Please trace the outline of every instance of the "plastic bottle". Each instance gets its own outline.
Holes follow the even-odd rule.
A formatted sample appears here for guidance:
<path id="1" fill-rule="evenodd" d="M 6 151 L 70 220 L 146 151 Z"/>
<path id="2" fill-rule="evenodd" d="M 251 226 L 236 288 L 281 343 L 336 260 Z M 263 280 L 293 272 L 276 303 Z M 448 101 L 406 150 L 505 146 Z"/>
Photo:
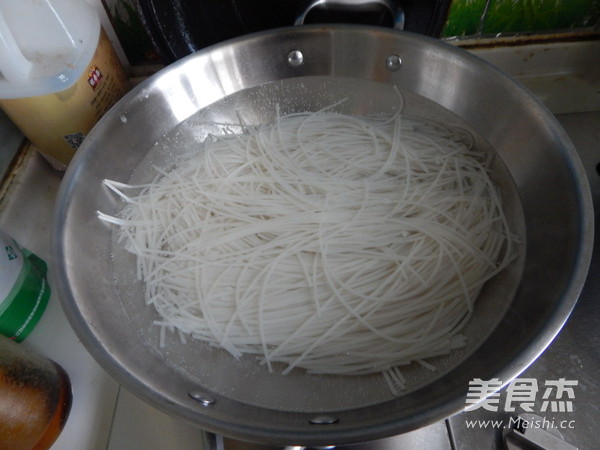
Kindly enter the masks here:
<path id="1" fill-rule="evenodd" d="M 65 167 L 87 134 L 98 120 L 129 88 L 126 74 L 111 44 L 102 28 L 96 12 L 86 0 L 1 0 L 0 5 L 0 106 L 38 150 Z"/>
<path id="2" fill-rule="evenodd" d="M 47 267 L 44 261 L 29 251 L 19 246 L 17 242 L 0 229 L 0 334 L 19 342 L 26 338 L 37 323 L 44 311 L 50 296 L 50 288 L 45 278 Z"/>
<path id="3" fill-rule="evenodd" d="M 56 363 L 5 337 L 0 336 L 0 450 L 40 450 L 50 448 L 62 431 L 69 415 L 72 403 L 72 393 L 70 379 L 62 367 Z"/>

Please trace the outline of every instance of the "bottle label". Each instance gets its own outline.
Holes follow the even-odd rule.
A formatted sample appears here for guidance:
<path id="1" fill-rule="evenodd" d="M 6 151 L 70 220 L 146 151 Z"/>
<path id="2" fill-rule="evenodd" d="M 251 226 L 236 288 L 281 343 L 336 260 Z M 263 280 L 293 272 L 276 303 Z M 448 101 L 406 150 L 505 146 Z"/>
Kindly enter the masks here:
<path id="1" fill-rule="evenodd" d="M 18 279 L 22 271 L 23 263 L 23 257 L 21 251 L 14 241 L 3 234 L 0 234 L 0 300 L 6 298 Z M 0 304 L 0 315 L 2 312 L 2 304 Z"/>
<path id="2" fill-rule="evenodd" d="M 47 267 L 42 260 L 25 249 L 21 249 L 15 241 L 9 238 L 4 234 L 0 234 L 0 243 L 2 250 L 0 257 L 0 277 L 2 281 L 0 291 L 0 333 L 18 342 L 23 340 L 31 331 L 38 321 L 44 311 L 50 296 L 50 289 L 45 278 Z"/>
<path id="3" fill-rule="evenodd" d="M 88 68 L 72 86 L 60 92 L 41 96 L 16 99 L 0 100 L 0 106 L 35 147 L 47 156 L 65 166 L 69 163 L 77 149 L 85 138 L 87 134 L 110 107 L 120 99 L 129 89 L 129 80 L 105 32 L 101 30 L 96 52 L 89 63 Z"/>

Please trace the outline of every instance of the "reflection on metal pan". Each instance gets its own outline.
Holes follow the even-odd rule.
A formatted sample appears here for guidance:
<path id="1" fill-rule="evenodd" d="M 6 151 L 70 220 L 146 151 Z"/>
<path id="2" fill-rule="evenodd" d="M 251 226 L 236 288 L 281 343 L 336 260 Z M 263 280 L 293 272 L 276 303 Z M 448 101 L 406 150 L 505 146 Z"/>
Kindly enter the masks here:
<path id="1" fill-rule="evenodd" d="M 420 35 L 377 27 L 305 25 L 250 35 L 205 49 L 178 61 L 134 88 L 98 123 L 76 155 L 63 180 L 56 208 L 53 236 L 53 275 L 65 312 L 84 345 L 108 372 L 135 394 L 163 410 L 213 432 L 254 442 L 303 445 L 362 442 L 413 430 L 464 409 L 468 384 L 473 378 L 511 380 L 547 347 L 568 317 L 584 281 L 591 256 L 593 221 L 591 197 L 585 174 L 571 142 L 548 110 L 526 90 L 495 68 L 460 49 Z M 414 373 L 415 384 L 402 397 L 394 398 L 379 377 L 308 376 L 300 371 L 282 377 L 247 359 L 236 360 L 225 352 L 205 345 L 183 345 L 173 338 L 164 349 L 158 345 L 158 330 L 152 326 L 154 312 L 143 304 L 141 283 L 136 280 L 133 259 L 118 247 L 111 227 L 97 219 L 97 210 L 113 215 L 122 206 L 101 184 L 105 178 L 126 182 L 145 179 L 154 165 L 169 166 L 179 154 L 198 146 L 198 141 L 215 132 L 211 123 L 236 120 L 238 112 L 248 123 L 272 121 L 277 108 L 286 112 L 313 111 L 346 97 L 342 112 L 357 114 L 388 112 L 395 106 L 394 86 L 404 93 L 408 108 L 420 113 L 443 110 L 444 120 L 462 123 L 496 152 L 500 163 L 499 183 L 523 236 L 522 262 L 491 286 L 476 305 L 467 350 L 440 364 L 441 370 L 427 380 Z M 293 49 L 304 55 L 300 64 L 292 64 L 288 57 Z M 389 55 L 398 55 L 402 65 L 389 67 Z"/>

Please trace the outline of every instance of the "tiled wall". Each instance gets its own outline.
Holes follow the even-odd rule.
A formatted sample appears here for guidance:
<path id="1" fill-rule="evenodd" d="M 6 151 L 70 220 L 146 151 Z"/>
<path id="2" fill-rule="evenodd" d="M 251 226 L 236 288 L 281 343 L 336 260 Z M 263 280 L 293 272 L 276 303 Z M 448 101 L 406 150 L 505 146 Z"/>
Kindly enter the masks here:
<path id="1" fill-rule="evenodd" d="M 551 33 L 571 31 L 600 31 L 600 0 L 453 0 L 446 25 L 443 31 L 443 37 L 474 37 L 502 35 L 509 35 L 517 33 Z"/>

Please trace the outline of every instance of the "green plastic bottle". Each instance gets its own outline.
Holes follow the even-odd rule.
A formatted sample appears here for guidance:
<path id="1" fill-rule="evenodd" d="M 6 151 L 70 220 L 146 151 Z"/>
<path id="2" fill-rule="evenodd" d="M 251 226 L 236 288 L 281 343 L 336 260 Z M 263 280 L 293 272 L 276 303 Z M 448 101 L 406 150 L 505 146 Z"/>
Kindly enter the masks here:
<path id="1" fill-rule="evenodd" d="M 17 242 L 4 232 L 0 230 L 0 334 L 19 342 L 26 338 L 35 326 L 44 312 L 50 296 L 50 288 L 46 280 L 47 265 L 44 261 L 29 251 L 19 246 Z"/>

